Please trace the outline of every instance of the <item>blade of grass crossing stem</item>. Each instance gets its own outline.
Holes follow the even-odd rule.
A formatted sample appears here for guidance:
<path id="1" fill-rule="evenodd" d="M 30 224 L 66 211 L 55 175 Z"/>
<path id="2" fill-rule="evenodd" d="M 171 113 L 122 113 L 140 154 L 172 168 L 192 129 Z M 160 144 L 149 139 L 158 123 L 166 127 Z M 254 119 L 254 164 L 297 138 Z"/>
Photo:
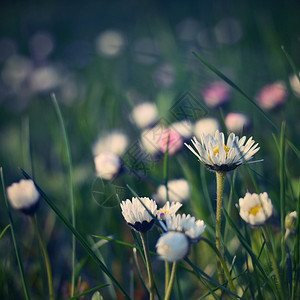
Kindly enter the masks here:
<path id="1" fill-rule="evenodd" d="M 2 238 L 5 233 L 11 226 L 11 224 L 8 224 L 2 231 L 0 235 L 0 240 Z"/>
<path id="2" fill-rule="evenodd" d="M 78 299 L 80 297 L 96 291 L 105 287 L 109 286 L 109 284 L 101 284 L 103 285 L 99 285 L 82 293 L 81 293 L 70 298 L 68 299 L 71 300 Z"/>
<path id="3" fill-rule="evenodd" d="M 11 213 L 7 198 L 5 187 L 3 171 L 2 167 L 0 167 L 0 176 L 1 178 L 3 195 L 9 218 L 10 226 L 11 230 L 11 234 L 15 251 L 17 261 L 20 274 L 25 298 L 26 300 L 30 299 L 28 289 L 28 287 L 24 273 L 24 270 L 19 250 L 15 235 L 13 219 Z"/>
<path id="4" fill-rule="evenodd" d="M 281 266 L 283 270 L 286 268 L 283 268 L 285 264 L 284 264 L 286 256 L 285 237 L 285 184 L 285 122 L 283 122 L 282 125 L 281 129 L 280 148 L 280 203 L 281 225 Z"/>
<path id="5" fill-rule="evenodd" d="M 294 243 L 294 248 L 293 267 L 293 281 L 292 296 L 292 300 L 296 299 L 299 281 L 299 273 L 300 265 L 299 261 L 300 241 L 299 243 L 300 237 L 300 217 L 299 219 L 300 213 L 300 190 L 298 192 L 297 217 L 296 226 L 296 235 Z M 300 181 L 298 185 L 299 189 L 300 189 Z"/>
<path id="6" fill-rule="evenodd" d="M 50 207 L 63 223 L 72 233 L 76 238 L 88 255 L 98 264 L 101 269 L 112 281 L 118 288 L 125 297 L 126 299 L 130 299 L 130 298 L 126 292 L 120 284 L 115 278 L 109 271 L 103 263 L 97 256 L 91 248 L 88 243 L 85 239 L 72 225 L 68 220 L 61 212 L 53 201 L 49 199 L 42 189 L 35 183 L 36 187 L 39 192 L 41 196 L 47 203 Z M 32 179 L 22 168 L 21 170 L 25 178 L 30 179 Z"/>
<path id="7" fill-rule="evenodd" d="M 278 127 L 270 118 L 254 101 L 241 89 L 220 71 L 210 64 L 200 56 L 194 52 L 192 52 L 195 57 L 203 64 L 207 67 L 233 88 L 239 92 L 241 94 L 249 101 L 254 105 L 257 110 L 263 115 L 274 129 L 278 132 L 279 132 L 279 128 Z"/>
<path id="8" fill-rule="evenodd" d="M 73 179 L 72 162 L 69 143 L 65 125 L 64 122 L 62 114 L 54 93 L 52 93 L 51 96 L 55 109 L 59 122 L 63 136 L 64 141 L 65 145 L 69 177 L 69 194 L 71 206 L 72 224 L 73 227 L 76 228 L 75 204 L 73 189 Z M 76 258 L 76 240 L 74 234 L 72 237 L 72 273 L 71 292 L 71 296 L 75 295 L 74 294 L 75 288 L 75 280 Z"/>
<path id="9" fill-rule="evenodd" d="M 248 243 L 240 232 L 233 220 L 230 217 L 225 209 L 223 211 L 226 218 L 226 221 L 229 223 L 233 230 L 236 234 L 240 241 L 243 246 L 249 254 L 261 272 L 265 279 L 269 282 L 269 279 L 263 268 L 256 257 Z"/>
<path id="10" fill-rule="evenodd" d="M 293 71 L 297 77 L 300 83 L 300 75 L 298 69 L 295 64 L 293 60 L 289 54 L 288 54 L 283 45 L 282 44 L 281 48 L 287 59 Z"/>

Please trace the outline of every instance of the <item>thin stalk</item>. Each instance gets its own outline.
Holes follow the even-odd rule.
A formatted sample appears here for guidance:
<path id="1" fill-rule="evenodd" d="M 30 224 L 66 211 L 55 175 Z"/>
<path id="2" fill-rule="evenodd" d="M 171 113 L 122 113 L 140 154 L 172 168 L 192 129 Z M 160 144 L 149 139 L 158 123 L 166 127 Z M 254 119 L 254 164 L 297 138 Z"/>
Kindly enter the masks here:
<path id="1" fill-rule="evenodd" d="M 64 140 L 66 148 L 66 153 L 68 165 L 69 177 L 69 193 L 71 205 L 72 224 L 75 229 L 76 227 L 75 204 L 75 201 L 73 191 L 73 179 L 72 162 L 70 148 L 67 134 L 66 129 L 61 111 L 57 102 L 56 97 L 54 93 L 52 93 L 51 96 L 58 117 Z M 74 235 L 72 237 L 72 268 L 71 297 L 75 296 L 74 295 L 75 289 L 75 281 L 76 259 L 76 239 Z"/>
<path id="2" fill-rule="evenodd" d="M 281 280 L 277 263 L 275 256 L 273 247 L 271 242 L 269 233 L 265 226 L 262 226 L 262 231 L 264 235 L 266 240 L 266 244 L 269 250 L 271 263 L 273 268 L 278 286 L 279 292 L 281 299 L 284 299 L 282 287 Z"/>
<path id="3" fill-rule="evenodd" d="M 216 172 L 217 190 L 217 199 L 216 220 L 216 246 L 217 250 L 221 253 L 220 237 L 221 233 L 221 225 L 222 205 L 222 201 L 223 195 L 224 185 L 226 174 L 225 172 Z M 217 261 L 218 276 L 220 284 L 224 284 L 223 276 L 223 272 L 220 260 L 218 258 Z"/>
<path id="4" fill-rule="evenodd" d="M 282 125 L 281 129 L 280 150 L 280 203 L 281 225 L 281 266 L 283 267 L 285 263 L 286 252 L 285 233 L 285 122 L 283 122 Z"/>
<path id="5" fill-rule="evenodd" d="M 149 287 L 150 300 L 154 300 L 154 282 L 152 269 L 149 252 L 148 245 L 147 236 L 147 232 L 145 233 L 140 233 L 140 235 L 144 251 L 146 262 L 147 271 L 148 275 Z"/>
<path id="6" fill-rule="evenodd" d="M 170 266 L 168 261 L 165 261 L 165 294 L 167 293 L 168 285 L 169 285 L 170 275 Z"/>
<path id="7" fill-rule="evenodd" d="M 176 261 L 173 263 L 171 275 L 169 283 L 167 290 L 165 294 L 165 296 L 164 300 L 169 300 L 172 290 L 174 282 L 176 271 L 177 266 L 177 262 Z"/>
<path id="8" fill-rule="evenodd" d="M 5 204 L 7 209 L 7 211 L 9 218 L 11 233 L 12 238 L 16 256 L 17 261 L 20 274 L 25 298 L 26 300 L 30 299 L 29 295 L 28 288 L 25 275 L 24 276 L 24 271 L 23 266 L 18 247 L 15 235 L 13 219 L 12 218 L 6 194 L 3 171 L 2 167 L 0 167 L 0 172 L 3 192 Z"/>
<path id="9" fill-rule="evenodd" d="M 166 201 L 169 201 L 169 197 L 168 184 L 168 166 L 169 162 L 168 159 L 169 145 L 169 141 L 170 135 L 168 135 L 167 142 L 167 146 L 166 150 L 164 154 L 164 167 L 163 171 L 164 177 L 164 182 L 166 189 Z"/>
<path id="10" fill-rule="evenodd" d="M 31 217 L 33 224 L 35 230 L 37 235 L 41 250 L 44 258 L 46 269 L 47 276 L 48 282 L 49 294 L 49 298 L 50 300 L 54 300 L 55 299 L 53 285 L 52 275 L 52 271 L 50 262 L 47 250 L 40 231 L 37 221 L 36 215 L 35 215 Z"/>

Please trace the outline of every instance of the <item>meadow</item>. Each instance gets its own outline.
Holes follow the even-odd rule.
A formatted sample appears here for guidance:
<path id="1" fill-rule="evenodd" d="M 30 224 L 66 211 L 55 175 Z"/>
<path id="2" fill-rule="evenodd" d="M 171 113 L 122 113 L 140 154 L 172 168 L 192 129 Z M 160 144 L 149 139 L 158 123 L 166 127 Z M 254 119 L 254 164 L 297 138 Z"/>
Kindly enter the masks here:
<path id="1" fill-rule="evenodd" d="M 202 1 L 151 1 L 142 4 L 135 1 L 107 3 L 103 1 L 43 2 L 3 1 L 0 5 L 0 142 L 1 191 L 0 205 L 0 299 L 300 299 L 299 270 L 300 204 L 299 163 L 300 63 L 299 2 L 290 1 L 213 1 L 209 3 Z M 29 196 L 24 196 L 25 187 L 13 193 L 8 188 L 23 179 L 34 181 Z M 196 219 L 182 221 L 189 214 Z"/>

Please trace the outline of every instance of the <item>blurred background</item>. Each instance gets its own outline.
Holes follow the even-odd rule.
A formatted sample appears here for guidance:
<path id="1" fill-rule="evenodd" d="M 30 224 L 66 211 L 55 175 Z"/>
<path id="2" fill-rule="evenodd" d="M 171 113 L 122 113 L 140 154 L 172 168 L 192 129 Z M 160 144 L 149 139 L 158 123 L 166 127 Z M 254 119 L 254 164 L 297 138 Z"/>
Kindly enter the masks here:
<path id="1" fill-rule="evenodd" d="M 264 159 L 263 163 L 253 165 L 260 186 L 274 196 L 275 206 L 278 195 L 278 153 L 272 134 L 279 135 L 253 105 L 226 84 L 215 101 L 205 95 L 213 83 L 220 84 L 220 79 L 200 62 L 191 52 L 196 52 L 222 72 L 241 88 L 266 112 L 280 129 L 282 120 L 287 122 L 287 135 L 298 147 L 300 130 L 299 113 L 300 86 L 281 48 L 282 44 L 296 65 L 300 67 L 300 1 L 132 1 L 29 1 L 3 0 L 0 5 L 0 164 L 3 168 L 6 186 L 23 178 L 19 168 L 26 169 L 66 215 L 70 216 L 68 189 L 68 164 L 63 136 L 50 94 L 54 91 L 64 118 L 71 150 L 78 229 L 85 234 L 112 235 L 118 239 L 133 242 L 115 200 L 105 204 L 93 194 L 96 184 L 98 192 L 104 185 L 95 172 L 93 147 L 98 138 L 114 130 L 127 134 L 129 147 L 140 140 L 141 130 L 132 116 L 132 111 L 138 104 L 149 102 L 157 106 L 157 119 L 169 123 L 182 120 L 170 115 L 170 109 L 188 92 L 204 113 L 196 118 L 190 117 L 189 121 L 194 124 L 203 117 L 218 120 L 220 129 L 227 130 L 230 126 L 226 119 L 230 113 L 239 113 L 245 118 L 239 128 L 229 131 L 242 131 L 262 145 L 256 159 Z M 64 287 L 70 280 L 71 235 L 56 218 L 45 203 L 40 203 L 39 220 L 45 233 L 53 268 L 55 289 L 62 299 Z M 209 210 L 202 191 L 198 163 L 184 148 L 181 153 L 170 158 L 169 178 L 187 178 L 191 186 L 191 198 L 185 209 L 210 222 Z M 39 253 L 29 221 L 18 212 L 14 212 L 18 238 L 33 297 L 42 299 L 45 289 L 39 275 L 44 274 L 43 267 L 36 259 Z M 0 241 L 0 293 L 13 300 L 22 290 L 14 254 L 10 238 L 7 234 Z M 122 198 L 132 197 L 126 187 L 127 182 L 142 196 L 151 196 L 162 182 L 163 161 L 155 158 L 147 166 L 141 179 L 126 173 L 118 177 L 115 185 L 122 189 Z M 128 282 L 126 275 L 131 269 L 127 249 L 114 245 L 105 245 L 102 252 L 105 262 L 125 287 Z M 87 260 L 79 275 L 92 287 L 103 282 L 103 275 Z M 298 189 L 299 161 L 292 151 L 287 151 L 288 167 L 294 189 Z M 0 230 L 8 224 L 7 212 L 1 195 Z M 206 172 L 209 195 L 214 198 L 214 176 Z M 249 180 L 236 190 L 237 198 L 252 187 Z M 195 296 L 189 288 L 191 283 L 185 281 L 183 288 L 189 298 Z M 86 256 L 78 246 L 78 261 Z M 192 168 L 196 170 L 191 181 Z M 205 258 L 198 263 L 205 265 Z"/>

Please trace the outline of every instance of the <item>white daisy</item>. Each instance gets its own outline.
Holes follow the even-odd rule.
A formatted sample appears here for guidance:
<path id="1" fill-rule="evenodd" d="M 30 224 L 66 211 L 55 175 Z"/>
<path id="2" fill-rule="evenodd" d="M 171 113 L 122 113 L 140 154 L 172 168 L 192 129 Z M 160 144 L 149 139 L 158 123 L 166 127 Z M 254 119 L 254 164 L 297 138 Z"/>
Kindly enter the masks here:
<path id="1" fill-rule="evenodd" d="M 157 211 L 157 216 L 159 220 L 161 220 L 165 221 L 167 217 L 175 216 L 176 212 L 179 210 L 182 205 L 181 203 L 177 202 L 172 202 L 167 201 L 163 207 L 158 210 Z"/>
<path id="2" fill-rule="evenodd" d="M 202 135 L 199 143 L 196 137 L 191 140 L 195 148 L 189 145 L 185 144 L 199 159 L 199 161 L 202 161 L 208 169 L 215 171 L 219 171 L 226 172 L 234 169 L 238 166 L 242 164 L 251 159 L 256 152 L 260 149 L 251 136 L 246 143 L 246 138 L 244 135 L 240 140 L 234 133 L 230 133 L 227 140 L 227 144 L 225 144 L 225 139 L 223 133 L 217 130 L 214 136 L 210 135 Z"/>
<path id="3" fill-rule="evenodd" d="M 156 246 L 156 250 L 162 260 L 166 260 L 170 262 L 172 262 L 177 261 L 182 259 L 188 254 L 189 250 L 189 242 L 187 237 L 184 233 L 171 231 L 166 233 L 162 234 L 158 240 Z"/>
<path id="4" fill-rule="evenodd" d="M 266 192 L 260 194 L 252 193 L 254 194 L 246 193 L 244 198 L 239 198 L 240 214 L 241 218 L 248 223 L 252 225 L 261 225 L 272 215 L 273 207 L 271 200 Z"/>
<path id="5" fill-rule="evenodd" d="M 193 125 L 190 121 L 186 120 L 182 120 L 182 121 L 175 122 L 171 124 L 169 128 L 174 130 L 178 132 L 183 139 L 189 139 L 192 135 L 193 129 Z"/>
<path id="6" fill-rule="evenodd" d="M 140 199 L 144 205 L 145 205 L 152 215 L 157 216 L 157 205 L 154 200 L 150 199 L 147 197 L 139 197 L 141 198 L 132 197 L 132 202 L 128 199 L 120 204 L 122 210 L 122 214 L 129 226 L 133 227 L 136 231 L 143 232 L 150 230 L 154 222 L 153 218 L 141 203 Z"/>
<path id="7" fill-rule="evenodd" d="M 7 193 L 8 199 L 12 207 L 16 209 L 20 210 L 27 214 L 33 214 L 36 210 L 39 203 L 40 195 L 35 186 L 33 181 L 31 180 L 27 180 L 22 179 L 18 183 L 14 183 L 10 186 L 7 189 Z"/>
<path id="8" fill-rule="evenodd" d="M 206 227 L 203 220 L 197 220 L 189 214 L 187 216 L 186 214 L 180 215 L 179 214 L 166 219 L 167 230 L 170 231 L 176 231 L 184 233 L 189 238 L 192 243 L 198 242 L 200 238 Z"/>
<path id="9" fill-rule="evenodd" d="M 120 159 L 116 154 L 109 152 L 102 152 L 94 158 L 95 167 L 97 176 L 98 176 L 106 180 L 110 180 L 116 175 L 117 175 L 121 167 L 121 163 Z"/>
<path id="10" fill-rule="evenodd" d="M 168 186 L 168 193 L 169 201 L 172 202 L 182 202 L 187 201 L 190 197 L 190 187 L 188 182 L 184 179 L 172 179 L 174 180 L 169 180 L 167 184 Z M 155 193 L 153 197 L 156 201 L 162 204 L 166 202 L 167 201 L 166 194 L 166 189 L 165 185 L 160 185 L 157 189 L 156 195 Z"/>

